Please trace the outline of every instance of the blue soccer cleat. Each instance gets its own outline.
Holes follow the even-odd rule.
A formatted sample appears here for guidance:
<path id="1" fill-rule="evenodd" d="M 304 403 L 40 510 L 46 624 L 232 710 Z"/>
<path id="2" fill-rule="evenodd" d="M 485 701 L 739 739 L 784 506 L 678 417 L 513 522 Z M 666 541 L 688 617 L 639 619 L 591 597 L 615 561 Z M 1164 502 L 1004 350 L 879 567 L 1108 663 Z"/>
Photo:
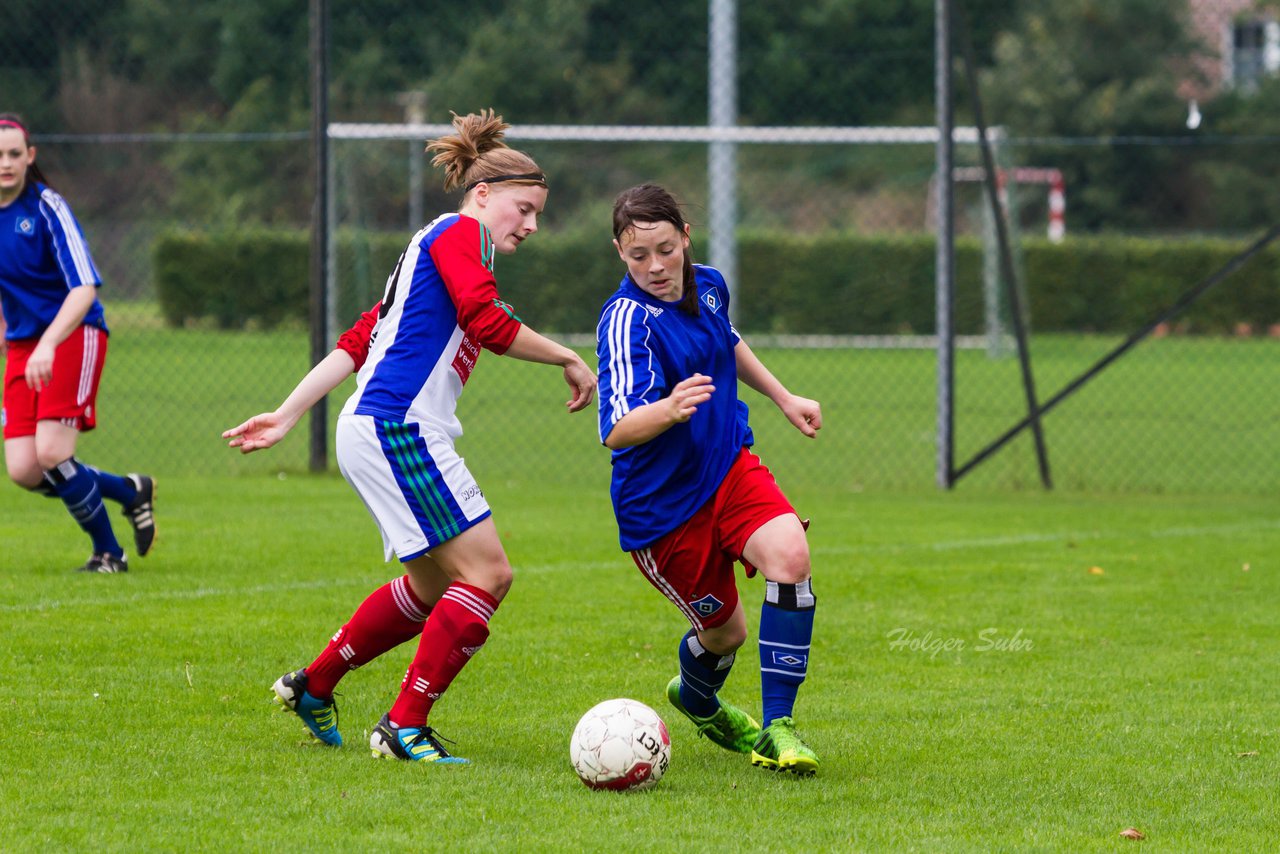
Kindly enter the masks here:
<path id="1" fill-rule="evenodd" d="M 338 715 L 335 701 L 322 701 L 307 692 L 307 677 L 304 669 L 282 675 L 274 684 L 275 702 L 281 706 L 281 711 L 291 711 L 303 721 L 313 738 L 329 746 L 338 747 L 342 745 L 342 738 L 338 730 Z"/>
<path id="2" fill-rule="evenodd" d="M 396 727 L 392 725 L 388 714 L 382 717 L 371 735 L 370 744 L 372 755 L 377 758 L 396 759 L 426 763 L 453 764 L 468 764 L 469 760 L 451 755 L 441 743 L 443 739 L 430 727 Z"/>

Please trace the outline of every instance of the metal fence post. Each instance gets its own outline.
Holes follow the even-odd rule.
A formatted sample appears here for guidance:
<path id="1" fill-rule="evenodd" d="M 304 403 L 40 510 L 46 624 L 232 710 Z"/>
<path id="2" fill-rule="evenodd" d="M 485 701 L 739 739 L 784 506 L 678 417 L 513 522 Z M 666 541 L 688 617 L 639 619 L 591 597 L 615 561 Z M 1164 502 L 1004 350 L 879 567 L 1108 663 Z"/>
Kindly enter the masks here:
<path id="1" fill-rule="evenodd" d="M 739 309 L 737 301 L 738 291 L 736 240 L 737 215 L 736 211 L 737 181 L 736 143 L 728 141 L 714 141 L 709 144 L 708 165 L 710 224 L 710 263 L 723 274 L 730 290 L 730 316 L 736 319 Z M 734 127 L 737 120 L 737 42 L 736 0 L 711 0 L 709 12 L 709 124 L 712 129 Z"/>

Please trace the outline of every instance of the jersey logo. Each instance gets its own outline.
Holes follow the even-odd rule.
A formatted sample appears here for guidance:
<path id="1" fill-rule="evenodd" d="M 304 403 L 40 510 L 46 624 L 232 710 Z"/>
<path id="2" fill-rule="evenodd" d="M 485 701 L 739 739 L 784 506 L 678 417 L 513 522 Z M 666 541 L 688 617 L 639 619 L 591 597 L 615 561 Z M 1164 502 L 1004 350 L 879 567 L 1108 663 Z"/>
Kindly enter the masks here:
<path id="1" fill-rule="evenodd" d="M 772 651 L 773 663 L 782 666 L 794 668 L 807 668 L 807 654 Z"/>
<path id="2" fill-rule="evenodd" d="M 693 607 L 704 617 L 711 616 L 723 607 L 724 603 L 719 600 L 710 594 L 689 603 Z"/>
<path id="3" fill-rule="evenodd" d="M 464 386 L 467 382 L 476 364 L 480 351 L 480 346 L 464 335 L 457 352 L 452 362 L 452 367 L 459 377 Z"/>
<path id="4" fill-rule="evenodd" d="M 15 232 L 26 236 L 30 236 L 34 234 L 36 225 L 34 217 L 17 217 L 15 224 Z"/>
<path id="5" fill-rule="evenodd" d="M 713 313 L 717 313 L 721 305 L 716 290 L 712 289 L 703 295 L 702 300 Z"/>
<path id="6" fill-rule="evenodd" d="M 645 306 L 646 309 L 652 316 L 657 317 L 663 313 L 663 309 L 659 307 L 649 306 Z"/>

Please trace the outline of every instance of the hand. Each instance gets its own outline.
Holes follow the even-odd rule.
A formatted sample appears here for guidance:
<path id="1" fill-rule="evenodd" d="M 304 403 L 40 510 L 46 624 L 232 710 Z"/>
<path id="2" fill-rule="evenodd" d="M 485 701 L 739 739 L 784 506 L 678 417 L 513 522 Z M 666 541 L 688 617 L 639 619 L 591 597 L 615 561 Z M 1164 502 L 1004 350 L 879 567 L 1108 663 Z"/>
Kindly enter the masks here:
<path id="1" fill-rule="evenodd" d="M 585 363 L 582 359 L 575 354 L 574 359 L 564 367 L 564 376 L 565 380 L 573 392 L 573 397 L 565 403 L 570 413 L 582 410 L 592 402 L 597 385 L 597 379 L 595 374 Z"/>
<path id="2" fill-rule="evenodd" d="M 787 399 L 780 404 L 780 408 L 789 421 L 807 437 L 814 438 L 822 425 L 820 406 L 819 402 L 789 394 Z"/>
<path id="3" fill-rule="evenodd" d="M 697 373 L 676 384 L 664 402 L 668 407 L 669 413 L 674 423 L 683 423 L 689 421 L 699 406 L 709 400 L 715 389 L 709 376 Z"/>
<path id="4" fill-rule="evenodd" d="M 287 422 L 275 412 L 260 414 L 233 428 L 222 433 L 222 437 L 230 440 L 227 446 L 240 449 L 241 453 L 247 454 L 257 450 L 270 448 L 284 437 L 293 426 L 293 422 Z"/>
<path id="5" fill-rule="evenodd" d="M 51 383 L 54 358 L 54 348 L 41 341 L 33 350 L 27 361 L 25 372 L 25 379 L 29 387 L 36 392 L 40 392 Z"/>

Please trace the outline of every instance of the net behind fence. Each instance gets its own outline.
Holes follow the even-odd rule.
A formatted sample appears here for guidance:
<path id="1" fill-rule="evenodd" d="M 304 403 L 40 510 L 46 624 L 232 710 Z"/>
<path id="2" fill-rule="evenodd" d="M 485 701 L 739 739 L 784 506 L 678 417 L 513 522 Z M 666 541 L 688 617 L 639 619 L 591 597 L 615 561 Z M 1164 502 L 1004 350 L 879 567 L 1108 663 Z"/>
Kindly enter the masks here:
<path id="1" fill-rule="evenodd" d="M 280 401 L 307 369 L 307 231 L 309 209 L 305 22 L 290 4 L 170 4 L 165 10 L 73 0 L 37 17 L 15 17 L 19 48 L 2 59 L 6 80 L 25 81 L 1 107 L 26 113 L 38 140 L 41 165 L 80 219 L 105 280 L 102 293 L 113 334 L 100 402 L 100 428 L 82 441 L 82 456 L 106 466 L 136 466 L 143 447 L 151 470 L 213 475 L 306 470 L 305 430 L 268 453 L 241 458 L 224 449 L 219 431 Z M 827 422 L 819 441 L 803 440 L 766 401 L 746 391 L 761 452 L 788 486 L 833 485 L 853 489 L 928 488 L 935 482 L 934 204 L 932 2 L 915 2 L 912 15 L 879 14 L 874 4 L 838 4 L 802 17 L 742 4 L 737 19 L 737 122 L 753 140 L 736 142 L 736 324 L 790 388 L 822 401 Z M 413 141 L 388 126 L 443 127 L 450 114 L 494 105 L 515 124 L 511 143 L 535 156 L 553 184 L 540 234 L 497 267 L 502 292 L 527 323 L 588 350 L 599 306 L 623 274 L 609 235 L 609 205 L 619 190 L 643 181 L 662 182 L 686 202 L 698 260 L 709 261 L 716 230 L 708 148 L 726 137 L 708 129 L 708 6 L 670 2 L 656 18 L 682 33 L 676 52 L 643 51 L 655 16 L 612 3 L 443 3 L 415 11 L 366 0 L 334 7 L 332 58 L 334 291 L 330 312 L 338 331 L 375 300 L 411 232 L 455 204 Z M 1242 21 L 1240 4 L 1140 4 L 1153 42 L 1144 53 L 1119 34 L 1141 30 L 1127 6 L 1090 21 L 1079 3 L 967 2 L 1007 210 L 1038 395 L 1047 398 L 1276 221 L 1280 91 L 1261 53 L 1236 56 L 1223 39 Z M 1280 492 L 1280 261 L 1273 246 L 1043 419 L 1055 484 L 1064 489 L 1097 490 Z M 962 462 L 1028 413 L 976 146 L 962 133 L 957 147 L 956 460 Z M 564 417 L 558 372 L 485 355 L 462 402 L 463 451 L 481 479 L 607 479 L 607 460 L 590 417 Z M 961 488 L 1039 488 L 1035 454 L 1024 434 L 961 480 Z M 957 123 L 970 126 L 972 111 L 957 88 Z M 1209 78 L 1228 64 L 1249 82 Z M 355 138 L 341 128 L 382 126 Z M 634 129 L 603 137 L 594 127 Z"/>

